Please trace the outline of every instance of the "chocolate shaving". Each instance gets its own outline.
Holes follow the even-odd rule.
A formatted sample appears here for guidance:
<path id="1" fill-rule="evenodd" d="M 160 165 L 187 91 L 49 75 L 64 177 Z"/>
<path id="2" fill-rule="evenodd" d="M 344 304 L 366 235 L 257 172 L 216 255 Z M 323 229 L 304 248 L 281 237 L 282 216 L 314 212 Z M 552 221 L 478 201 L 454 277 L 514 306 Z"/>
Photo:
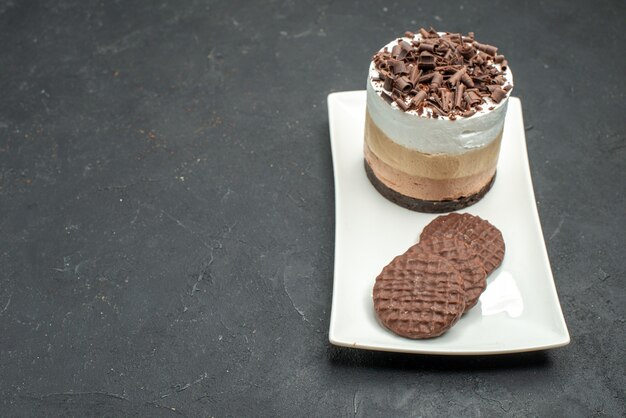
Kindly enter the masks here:
<path id="1" fill-rule="evenodd" d="M 384 92 L 381 93 L 381 98 L 382 98 L 389 104 L 390 104 L 394 101 L 393 100 L 391 96 Z"/>
<path id="2" fill-rule="evenodd" d="M 475 56 L 475 49 L 472 45 L 468 44 L 464 44 L 459 48 L 458 49 L 459 53 L 466 59 L 470 59 L 474 54 Z"/>
<path id="3" fill-rule="evenodd" d="M 409 79 L 412 85 L 414 86 L 417 84 L 420 77 L 422 73 L 415 64 L 414 66 L 412 66 L 409 72 Z"/>
<path id="4" fill-rule="evenodd" d="M 431 27 L 428 32 L 430 38 L 440 38 L 440 36 L 438 32 L 433 28 Z"/>
<path id="5" fill-rule="evenodd" d="M 384 90 L 380 96 L 388 103 L 395 102 L 400 110 L 405 111 L 414 110 L 417 114 L 432 118 L 447 117 L 451 120 L 461 117 L 470 117 L 483 108 L 489 109 L 506 98 L 512 88 L 512 84 L 507 81 L 506 74 L 508 63 L 503 55 L 498 54 L 495 46 L 480 43 L 475 40 L 472 31 L 467 36 L 457 33 L 446 33 L 441 35 L 432 28 L 428 30 L 421 28 L 417 34 L 408 30 L 403 38 L 398 38 L 396 43 L 379 51 L 373 58 L 373 65 L 377 73 L 372 75 L 372 82 L 381 83 Z"/>
<path id="6" fill-rule="evenodd" d="M 391 63 L 391 71 L 396 75 L 407 74 L 408 72 L 406 66 L 406 64 L 402 61 L 395 61 Z"/>
<path id="7" fill-rule="evenodd" d="M 432 79 L 435 73 L 431 72 L 430 72 L 419 77 L 418 81 L 419 83 L 423 83 Z"/>
<path id="8" fill-rule="evenodd" d="M 474 83 L 471 77 L 466 73 L 465 73 L 461 75 L 461 82 L 467 86 L 467 87 L 472 88 L 474 87 Z"/>
<path id="9" fill-rule="evenodd" d="M 463 67 L 457 71 L 448 79 L 448 83 L 453 86 L 459 83 L 460 82 L 463 75 L 466 74 L 466 67 Z"/>
<path id="10" fill-rule="evenodd" d="M 411 103 L 412 103 L 413 106 L 417 106 L 428 97 L 428 95 L 424 90 L 420 90 L 413 98 Z"/>
<path id="11" fill-rule="evenodd" d="M 497 47 L 491 46 L 492 45 L 482 44 L 474 41 L 474 45 L 478 50 L 482 51 L 491 56 L 495 56 L 497 52 Z"/>
<path id="12" fill-rule="evenodd" d="M 419 69 L 424 71 L 431 70 L 435 68 L 435 61 L 434 57 L 430 52 L 426 51 L 422 51 L 419 56 L 418 63 L 418 65 Z"/>
<path id="13" fill-rule="evenodd" d="M 408 110 L 409 106 L 408 107 L 402 98 L 396 98 L 395 103 L 401 108 L 405 111 Z"/>
<path id="14" fill-rule="evenodd" d="M 443 88 L 439 89 L 439 95 L 441 99 L 442 108 L 447 115 L 453 108 L 454 106 L 454 95 L 451 91 L 446 88 Z"/>
<path id="15" fill-rule="evenodd" d="M 461 110 L 465 108 L 464 104 L 464 100 L 463 96 L 465 91 L 465 84 L 461 84 L 457 86 L 455 94 L 455 106 L 457 109 L 461 109 Z"/>
<path id="16" fill-rule="evenodd" d="M 475 90 L 467 90 L 464 94 L 464 98 L 467 103 L 471 106 L 473 106 L 479 103 L 482 103 L 482 98 L 479 93 Z"/>
<path id="17" fill-rule="evenodd" d="M 391 55 L 394 57 L 398 57 L 402 49 L 400 45 L 394 45 L 391 51 Z"/>
<path id="18" fill-rule="evenodd" d="M 408 93 L 413 87 L 413 85 L 410 81 L 406 76 L 401 76 L 403 77 L 398 77 L 395 81 L 395 85 L 397 89 L 404 93 Z"/>
<path id="19" fill-rule="evenodd" d="M 435 103 L 431 101 L 429 101 L 430 105 L 434 111 L 433 115 L 436 119 L 439 116 L 444 116 L 446 115 L 446 111 L 445 113 L 444 110 Z"/>
<path id="20" fill-rule="evenodd" d="M 384 80 L 383 88 L 387 91 L 391 91 L 393 87 L 393 80 L 391 77 L 387 76 L 386 76 Z"/>
<path id="21" fill-rule="evenodd" d="M 433 43 L 425 42 L 421 42 L 418 47 L 418 52 L 426 51 L 431 53 L 435 53 L 437 48 L 437 45 Z"/>
<path id="22" fill-rule="evenodd" d="M 491 97 L 494 102 L 499 103 L 506 97 L 507 94 L 508 93 L 499 87 L 497 88 L 491 92 Z"/>
<path id="23" fill-rule="evenodd" d="M 432 77 L 430 86 L 431 90 L 436 90 L 440 87 L 443 82 L 443 75 L 439 72 L 435 72 Z"/>

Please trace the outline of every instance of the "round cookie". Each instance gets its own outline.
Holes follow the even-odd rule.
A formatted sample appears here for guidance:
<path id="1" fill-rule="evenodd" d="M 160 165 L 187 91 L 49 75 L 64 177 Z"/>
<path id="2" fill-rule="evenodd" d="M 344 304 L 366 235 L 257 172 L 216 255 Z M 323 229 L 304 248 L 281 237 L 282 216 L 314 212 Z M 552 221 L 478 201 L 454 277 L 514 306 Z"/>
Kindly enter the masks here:
<path id="1" fill-rule="evenodd" d="M 418 245 L 421 248 L 443 257 L 452 264 L 455 269 L 460 273 L 464 281 L 465 301 L 465 312 L 475 306 L 480 296 L 485 289 L 487 284 L 486 280 L 487 274 L 476 251 L 467 244 L 456 237 L 457 234 L 448 232 L 428 236 L 421 240 Z"/>
<path id="2" fill-rule="evenodd" d="M 444 258 L 414 245 L 405 253 L 397 257 L 383 269 L 376 279 L 373 291 L 374 308 L 379 319 L 386 328 L 401 336 L 414 339 L 432 338 L 441 335 L 459 320 L 465 309 L 465 295 L 463 279 L 453 265 Z"/>
<path id="3" fill-rule="evenodd" d="M 477 216 L 465 213 L 461 214 L 457 213 L 452 213 L 447 215 L 437 217 L 424 228 L 420 236 L 420 241 L 425 239 L 430 236 L 445 233 L 455 233 L 456 237 L 467 243 L 470 247 L 476 251 L 487 274 L 488 275 L 502 263 L 505 252 L 505 244 L 501 233 L 497 228 L 487 221 Z"/>

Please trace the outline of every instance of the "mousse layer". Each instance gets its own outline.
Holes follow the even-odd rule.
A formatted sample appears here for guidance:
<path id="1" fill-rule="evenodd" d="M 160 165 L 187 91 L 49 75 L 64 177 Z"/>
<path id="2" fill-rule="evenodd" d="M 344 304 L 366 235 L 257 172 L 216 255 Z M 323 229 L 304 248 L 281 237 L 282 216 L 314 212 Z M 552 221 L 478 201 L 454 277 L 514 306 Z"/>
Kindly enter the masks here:
<path id="1" fill-rule="evenodd" d="M 365 168 L 366 174 L 371 183 L 379 192 L 382 196 L 394 203 L 411 210 L 428 213 L 441 213 L 455 211 L 472 205 L 480 200 L 491 188 L 495 179 L 495 174 L 484 188 L 477 193 L 472 195 L 466 196 L 453 200 L 430 200 L 416 199 L 399 193 L 394 190 L 389 188 L 378 179 L 365 159 Z"/>
<path id="2" fill-rule="evenodd" d="M 433 201 L 454 200 L 473 195 L 477 193 L 485 187 L 495 175 L 496 164 L 480 172 L 463 177 L 434 179 L 434 178 L 410 175 L 387 164 L 375 155 L 365 143 L 364 150 L 365 161 L 382 184 L 400 194 L 416 199 Z"/>
<path id="3" fill-rule="evenodd" d="M 398 143 L 384 132 L 374 121 L 368 108 L 366 112 L 365 133 L 365 142 L 371 152 L 384 163 L 395 170 L 409 176 L 421 177 L 436 180 L 444 180 L 468 177 L 491 170 L 495 169 L 497 163 L 502 137 L 502 129 L 496 131 L 486 144 L 479 148 L 473 148 L 463 153 L 426 153 L 408 148 Z"/>

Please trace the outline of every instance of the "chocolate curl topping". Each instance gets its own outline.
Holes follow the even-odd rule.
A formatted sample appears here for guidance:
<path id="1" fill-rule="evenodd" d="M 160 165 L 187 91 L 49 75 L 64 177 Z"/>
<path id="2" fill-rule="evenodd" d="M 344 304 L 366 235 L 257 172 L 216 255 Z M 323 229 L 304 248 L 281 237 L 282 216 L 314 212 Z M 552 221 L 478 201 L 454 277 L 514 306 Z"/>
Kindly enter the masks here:
<path id="1" fill-rule="evenodd" d="M 418 81 L 419 83 L 423 83 L 431 80 L 433 77 L 435 73 L 431 72 L 430 73 L 424 74 L 419 77 Z"/>
<path id="2" fill-rule="evenodd" d="M 407 52 L 412 50 L 412 45 L 409 43 L 403 40 L 400 43 L 400 47 Z"/>
<path id="3" fill-rule="evenodd" d="M 415 86 L 418 82 L 420 75 L 421 77 L 422 72 L 418 69 L 417 65 L 413 65 L 410 70 L 409 73 L 409 78 L 412 85 Z"/>
<path id="4" fill-rule="evenodd" d="M 461 44 L 462 42 L 462 36 L 458 33 L 454 34 L 449 34 L 444 36 L 444 38 L 448 39 L 450 41 L 455 44 Z"/>
<path id="5" fill-rule="evenodd" d="M 463 96 L 465 91 L 465 85 L 463 84 L 459 84 L 456 89 L 455 96 L 455 107 L 460 110 L 461 110 L 465 109 Z"/>
<path id="6" fill-rule="evenodd" d="M 499 103 L 505 98 L 507 93 L 501 88 L 497 87 L 499 88 L 497 88 L 491 92 L 491 97 L 494 102 Z"/>
<path id="7" fill-rule="evenodd" d="M 395 87 L 399 90 L 404 93 L 408 93 L 413 88 L 413 84 L 410 81 L 406 76 L 398 77 L 395 81 Z"/>
<path id="8" fill-rule="evenodd" d="M 497 52 L 497 47 L 491 46 L 492 45 L 482 44 L 474 41 L 474 45 L 478 50 L 482 51 L 491 56 L 495 56 Z"/>
<path id="9" fill-rule="evenodd" d="M 391 51 L 391 55 L 394 57 L 398 57 L 398 56 L 402 50 L 401 46 L 399 45 L 394 45 Z"/>
<path id="10" fill-rule="evenodd" d="M 453 93 L 449 90 L 445 88 L 440 88 L 439 91 L 439 95 L 441 99 L 442 110 L 447 114 L 448 113 L 452 110 L 454 102 L 454 97 Z"/>
<path id="11" fill-rule="evenodd" d="M 402 98 L 396 98 L 395 102 L 401 109 L 405 111 L 408 110 L 409 107 L 406 104 Z"/>
<path id="12" fill-rule="evenodd" d="M 393 101 L 392 97 L 386 93 L 384 92 L 382 92 L 381 97 L 383 100 L 389 104 L 391 104 Z"/>
<path id="13" fill-rule="evenodd" d="M 495 104 L 504 101 L 513 86 L 506 79 L 508 64 L 503 55 L 498 55 L 496 47 L 476 42 L 473 33 L 463 36 L 457 33 L 446 33 L 440 36 L 434 29 L 427 30 L 422 28 L 417 36 L 412 32 L 408 32 L 389 47 L 385 47 L 371 58 L 376 71 L 371 74 L 371 80 L 384 88 L 381 97 L 389 103 L 396 103 L 399 110 L 407 111 L 414 108 L 417 114 L 435 118 L 447 116 L 451 121 L 458 117 L 468 117 L 485 108 L 492 109 Z"/>
<path id="14" fill-rule="evenodd" d="M 420 90 L 413 98 L 411 104 L 412 102 L 412 105 L 417 107 L 420 103 L 426 99 L 428 95 L 424 90 Z"/>
<path id="15" fill-rule="evenodd" d="M 463 73 L 461 76 L 461 79 L 462 83 L 466 85 L 467 87 L 472 88 L 475 86 L 474 83 L 472 79 L 467 73 Z"/>
<path id="16" fill-rule="evenodd" d="M 476 104 L 482 103 L 482 97 L 474 90 L 467 90 L 464 95 L 465 100 L 470 106 L 474 106 Z"/>
<path id="17" fill-rule="evenodd" d="M 431 90 L 436 90 L 440 87 L 443 82 L 443 75 L 439 72 L 435 72 L 433 75 L 430 86 Z"/>
<path id="18" fill-rule="evenodd" d="M 427 51 L 431 53 L 434 53 L 437 48 L 437 45 L 433 43 L 427 42 L 421 42 L 418 47 L 418 52 Z"/>
<path id="19" fill-rule="evenodd" d="M 428 32 L 429 37 L 432 38 L 440 38 L 440 36 L 437 31 L 433 28 L 431 27 Z"/>
<path id="20" fill-rule="evenodd" d="M 394 61 L 391 65 L 391 69 L 393 73 L 393 74 L 398 75 L 407 74 L 408 72 L 405 63 L 402 61 Z"/>
<path id="21" fill-rule="evenodd" d="M 419 56 L 418 63 L 418 65 L 419 69 L 424 70 L 430 70 L 434 68 L 435 68 L 435 60 L 433 55 L 427 51 L 422 51 Z"/>
<path id="22" fill-rule="evenodd" d="M 457 71 L 448 79 L 448 83 L 453 86 L 459 83 L 460 82 L 463 75 L 466 74 L 466 67 L 463 67 Z"/>
<path id="23" fill-rule="evenodd" d="M 468 44 L 464 44 L 458 49 L 459 53 L 464 57 L 462 58 L 468 59 L 475 55 L 475 49 L 472 45 Z"/>
<path id="24" fill-rule="evenodd" d="M 386 76 L 384 80 L 383 88 L 387 91 L 391 91 L 393 86 L 393 78 Z"/>

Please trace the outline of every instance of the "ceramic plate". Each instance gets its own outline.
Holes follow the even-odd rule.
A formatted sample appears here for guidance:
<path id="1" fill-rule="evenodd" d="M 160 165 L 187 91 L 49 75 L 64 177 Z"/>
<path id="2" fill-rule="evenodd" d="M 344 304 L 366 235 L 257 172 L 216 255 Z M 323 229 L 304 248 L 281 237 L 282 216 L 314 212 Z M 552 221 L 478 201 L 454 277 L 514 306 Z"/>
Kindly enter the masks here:
<path id="1" fill-rule="evenodd" d="M 380 325 L 375 315 L 372 298 L 372 290 L 376 277 L 385 265 L 416 242 L 423 227 L 437 216 L 409 211 L 386 200 L 375 190 L 366 177 L 363 166 L 363 136 L 366 91 L 331 93 L 328 98 L 330 135 L 334 169 L 336 205 L 335 268 L 329 337 L 331 344 L 364 349 L 416 353 L 467 355 L 509 353 L 548 349 L 566 345 L 570 340 L 556 291 L 538 216 L 528 163 L 520 99 L 511 97 L 506 118 L 496 181 L 491 191 L 478 203 L 462 211 L 482 217 L 501 229 L 506 245 L 506 253 L 503 263 L 488 279 L 488 286 L 477 305 L 441 337 L 425 340 L 413 340 L 399 337 Z"/>

